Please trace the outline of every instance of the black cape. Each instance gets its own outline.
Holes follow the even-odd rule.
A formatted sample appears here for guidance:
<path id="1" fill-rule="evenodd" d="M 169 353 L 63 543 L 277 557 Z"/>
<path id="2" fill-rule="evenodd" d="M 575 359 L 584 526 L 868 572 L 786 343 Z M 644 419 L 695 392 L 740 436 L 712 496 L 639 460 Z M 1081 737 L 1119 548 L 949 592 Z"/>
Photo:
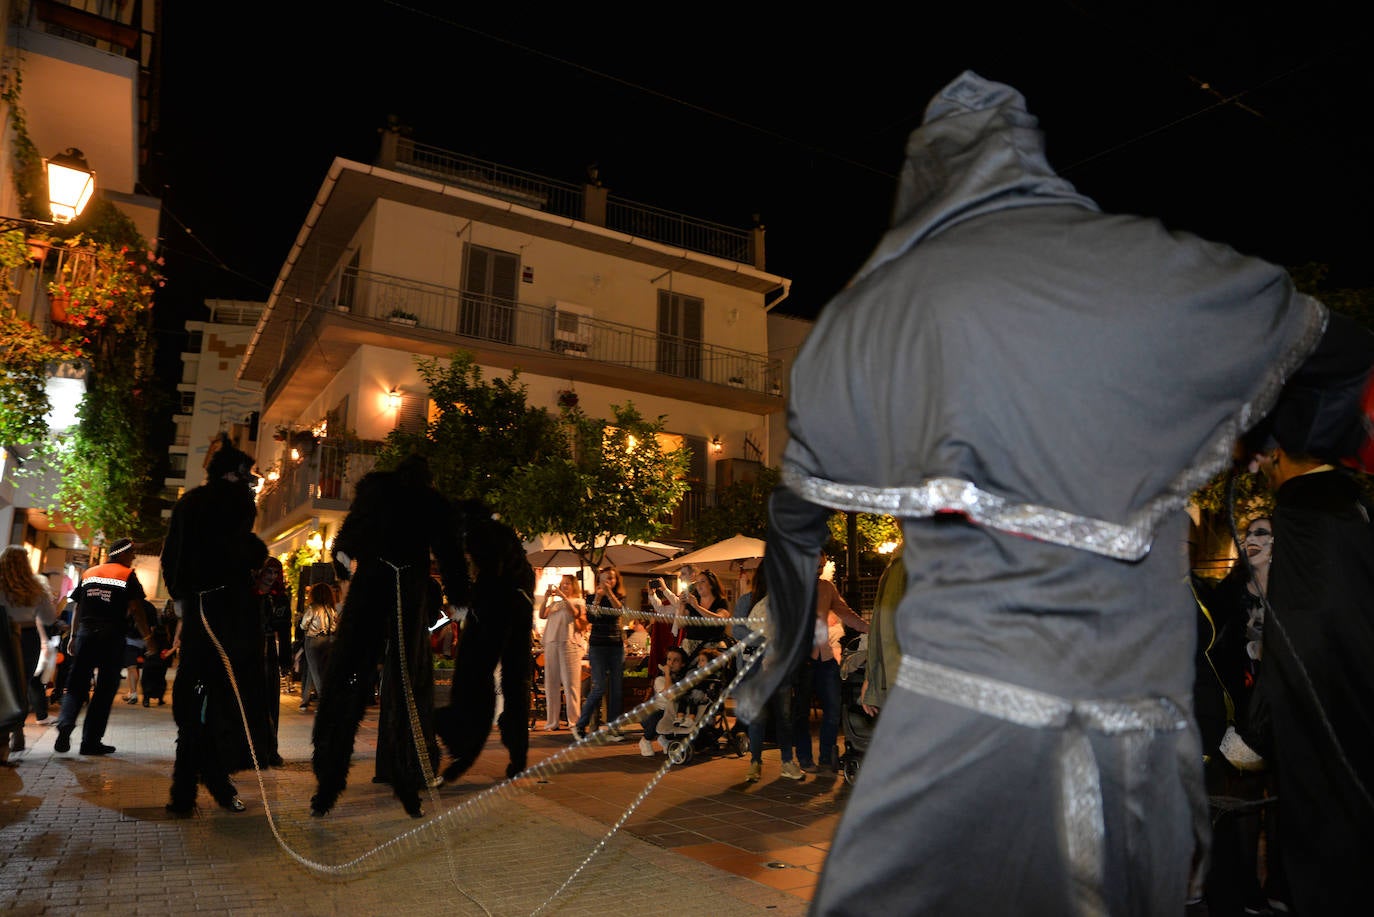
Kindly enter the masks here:
<path id="1" fill-rule="evenodd" d="M 1257 695 L 1267 707 L 1272 745 L 1258 748 L 1275 766 L 1279 799 L 1279 848 L 1296 913 L 1308 915 L 1354 913 L 1367 896 L 1367 872 L 1374 863 L 1374 806 L 1368 793 L 1374 785 L 1374 551 L 1374 532 L 1353 480 L 1337 470 L 1299 476 L 1284 483 L 1276 493 L 1274 558 L 1269 581 L 1269 608 L 1263 634 L 1263 659 Z"/>

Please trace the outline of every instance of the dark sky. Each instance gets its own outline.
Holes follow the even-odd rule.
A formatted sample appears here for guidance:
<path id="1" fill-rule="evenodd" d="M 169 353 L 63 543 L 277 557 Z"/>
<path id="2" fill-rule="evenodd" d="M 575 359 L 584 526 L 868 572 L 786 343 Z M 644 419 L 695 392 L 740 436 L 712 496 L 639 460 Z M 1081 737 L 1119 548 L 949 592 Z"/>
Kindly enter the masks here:
<path id="1" fill-rule="evenodd" d="M 890 4 L 771 5 L 767 14 L 746 3 L 603 6 L 546 12 L 533 7 L 413 0 L 359 0 L 355 3 L 301 3 L 165 4 L 162 118 L 149 192 L 163 195 L 169 282 L 159 301 L 160 324 L 175 328 L 211 297 L 265 298 L 334 155 L 371 163 L 386 116 L 397 115 L 418 141 L 566 181 L 580 182 L 591 161 L 616 195 L 744 228 L 759 213 L 767 227 L 768 269 L 795 280 L 785 311 L 812 317 L 860 265 L 885 227 L 906 139 L 933 93 L 966 67 L 1018 87 L 1042 123 L 1052 164 L 1105 209 L 1146 214 L 1281 263 L 1328 262 L 1338 283 L 1373 286 L 1374 140 L 1369 129 L 1370 32 L 1355 24 L 1361 4 L 1303 5 L 1301 13 L 1277 11 L 1294 4 L 1179 2 L 914 3 L 896 20 Z"/>

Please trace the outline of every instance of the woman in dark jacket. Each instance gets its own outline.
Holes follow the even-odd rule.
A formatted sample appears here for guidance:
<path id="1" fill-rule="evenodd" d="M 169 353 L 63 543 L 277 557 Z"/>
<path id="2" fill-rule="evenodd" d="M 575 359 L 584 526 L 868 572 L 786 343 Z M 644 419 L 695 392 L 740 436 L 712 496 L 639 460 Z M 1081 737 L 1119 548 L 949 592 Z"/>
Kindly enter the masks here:
<path id="1" fill-rule="evenodd" d="M 607 722 L 613 720 L 622 713 L 622 687 L 624 663 L 624 645 L 621 614 L 624 609 L 625 590 L 618 571 L 612 564 L 604 563 L 599 570 L 595 592 L 587 607 L 587 614 L 591 626 L 588 647 L 591 684 L 573 731 L 576 740 L 585 737 L 593 716 L 598 709 L 603 697 L 607 699 Z M 618 731 L 610 735 L 611 741 L 622 741 L 623 737 Z"/>

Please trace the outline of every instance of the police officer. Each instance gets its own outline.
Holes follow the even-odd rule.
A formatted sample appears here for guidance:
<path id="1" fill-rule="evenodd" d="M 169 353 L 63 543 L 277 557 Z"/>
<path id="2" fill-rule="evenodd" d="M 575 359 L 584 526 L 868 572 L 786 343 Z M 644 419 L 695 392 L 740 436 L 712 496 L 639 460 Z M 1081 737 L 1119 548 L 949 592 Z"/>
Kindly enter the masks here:
<path id="1" fill-rule="evenodd" d="M 127 621 L 131 615 L 139 634 L 147 641 L 149 627 L 143 608 L 145 593 L 133 570 L 134 546 L 129 538 L 117 540 L 110 548 L 107 562 L 87 569 L 69 599 L 75 604 L 73 635 L 69 650 L 74 659 L 61 704 L 54 750 L 60 753 L 69 752 L 77 717 L 87 700 L 93 672 L 95 676 L 95 686 L 84 722 L 80 753 L 84 755 L 106 755 L 115 752 L 115 748 L 102 742 L 114 699 L 120 683 Z"/>

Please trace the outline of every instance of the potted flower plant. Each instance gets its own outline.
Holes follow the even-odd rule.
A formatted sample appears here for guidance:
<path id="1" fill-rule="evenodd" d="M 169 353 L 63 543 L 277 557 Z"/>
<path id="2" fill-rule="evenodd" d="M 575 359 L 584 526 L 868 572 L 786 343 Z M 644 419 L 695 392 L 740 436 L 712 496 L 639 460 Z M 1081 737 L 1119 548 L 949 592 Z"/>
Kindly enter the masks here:
<path id="1" fill-rule="evenodd" d="M 398 308 L 392 310 L 388 316 L 388 321 L 409 326 L 415 326 L 419 320 L 417 315 Z"/>

